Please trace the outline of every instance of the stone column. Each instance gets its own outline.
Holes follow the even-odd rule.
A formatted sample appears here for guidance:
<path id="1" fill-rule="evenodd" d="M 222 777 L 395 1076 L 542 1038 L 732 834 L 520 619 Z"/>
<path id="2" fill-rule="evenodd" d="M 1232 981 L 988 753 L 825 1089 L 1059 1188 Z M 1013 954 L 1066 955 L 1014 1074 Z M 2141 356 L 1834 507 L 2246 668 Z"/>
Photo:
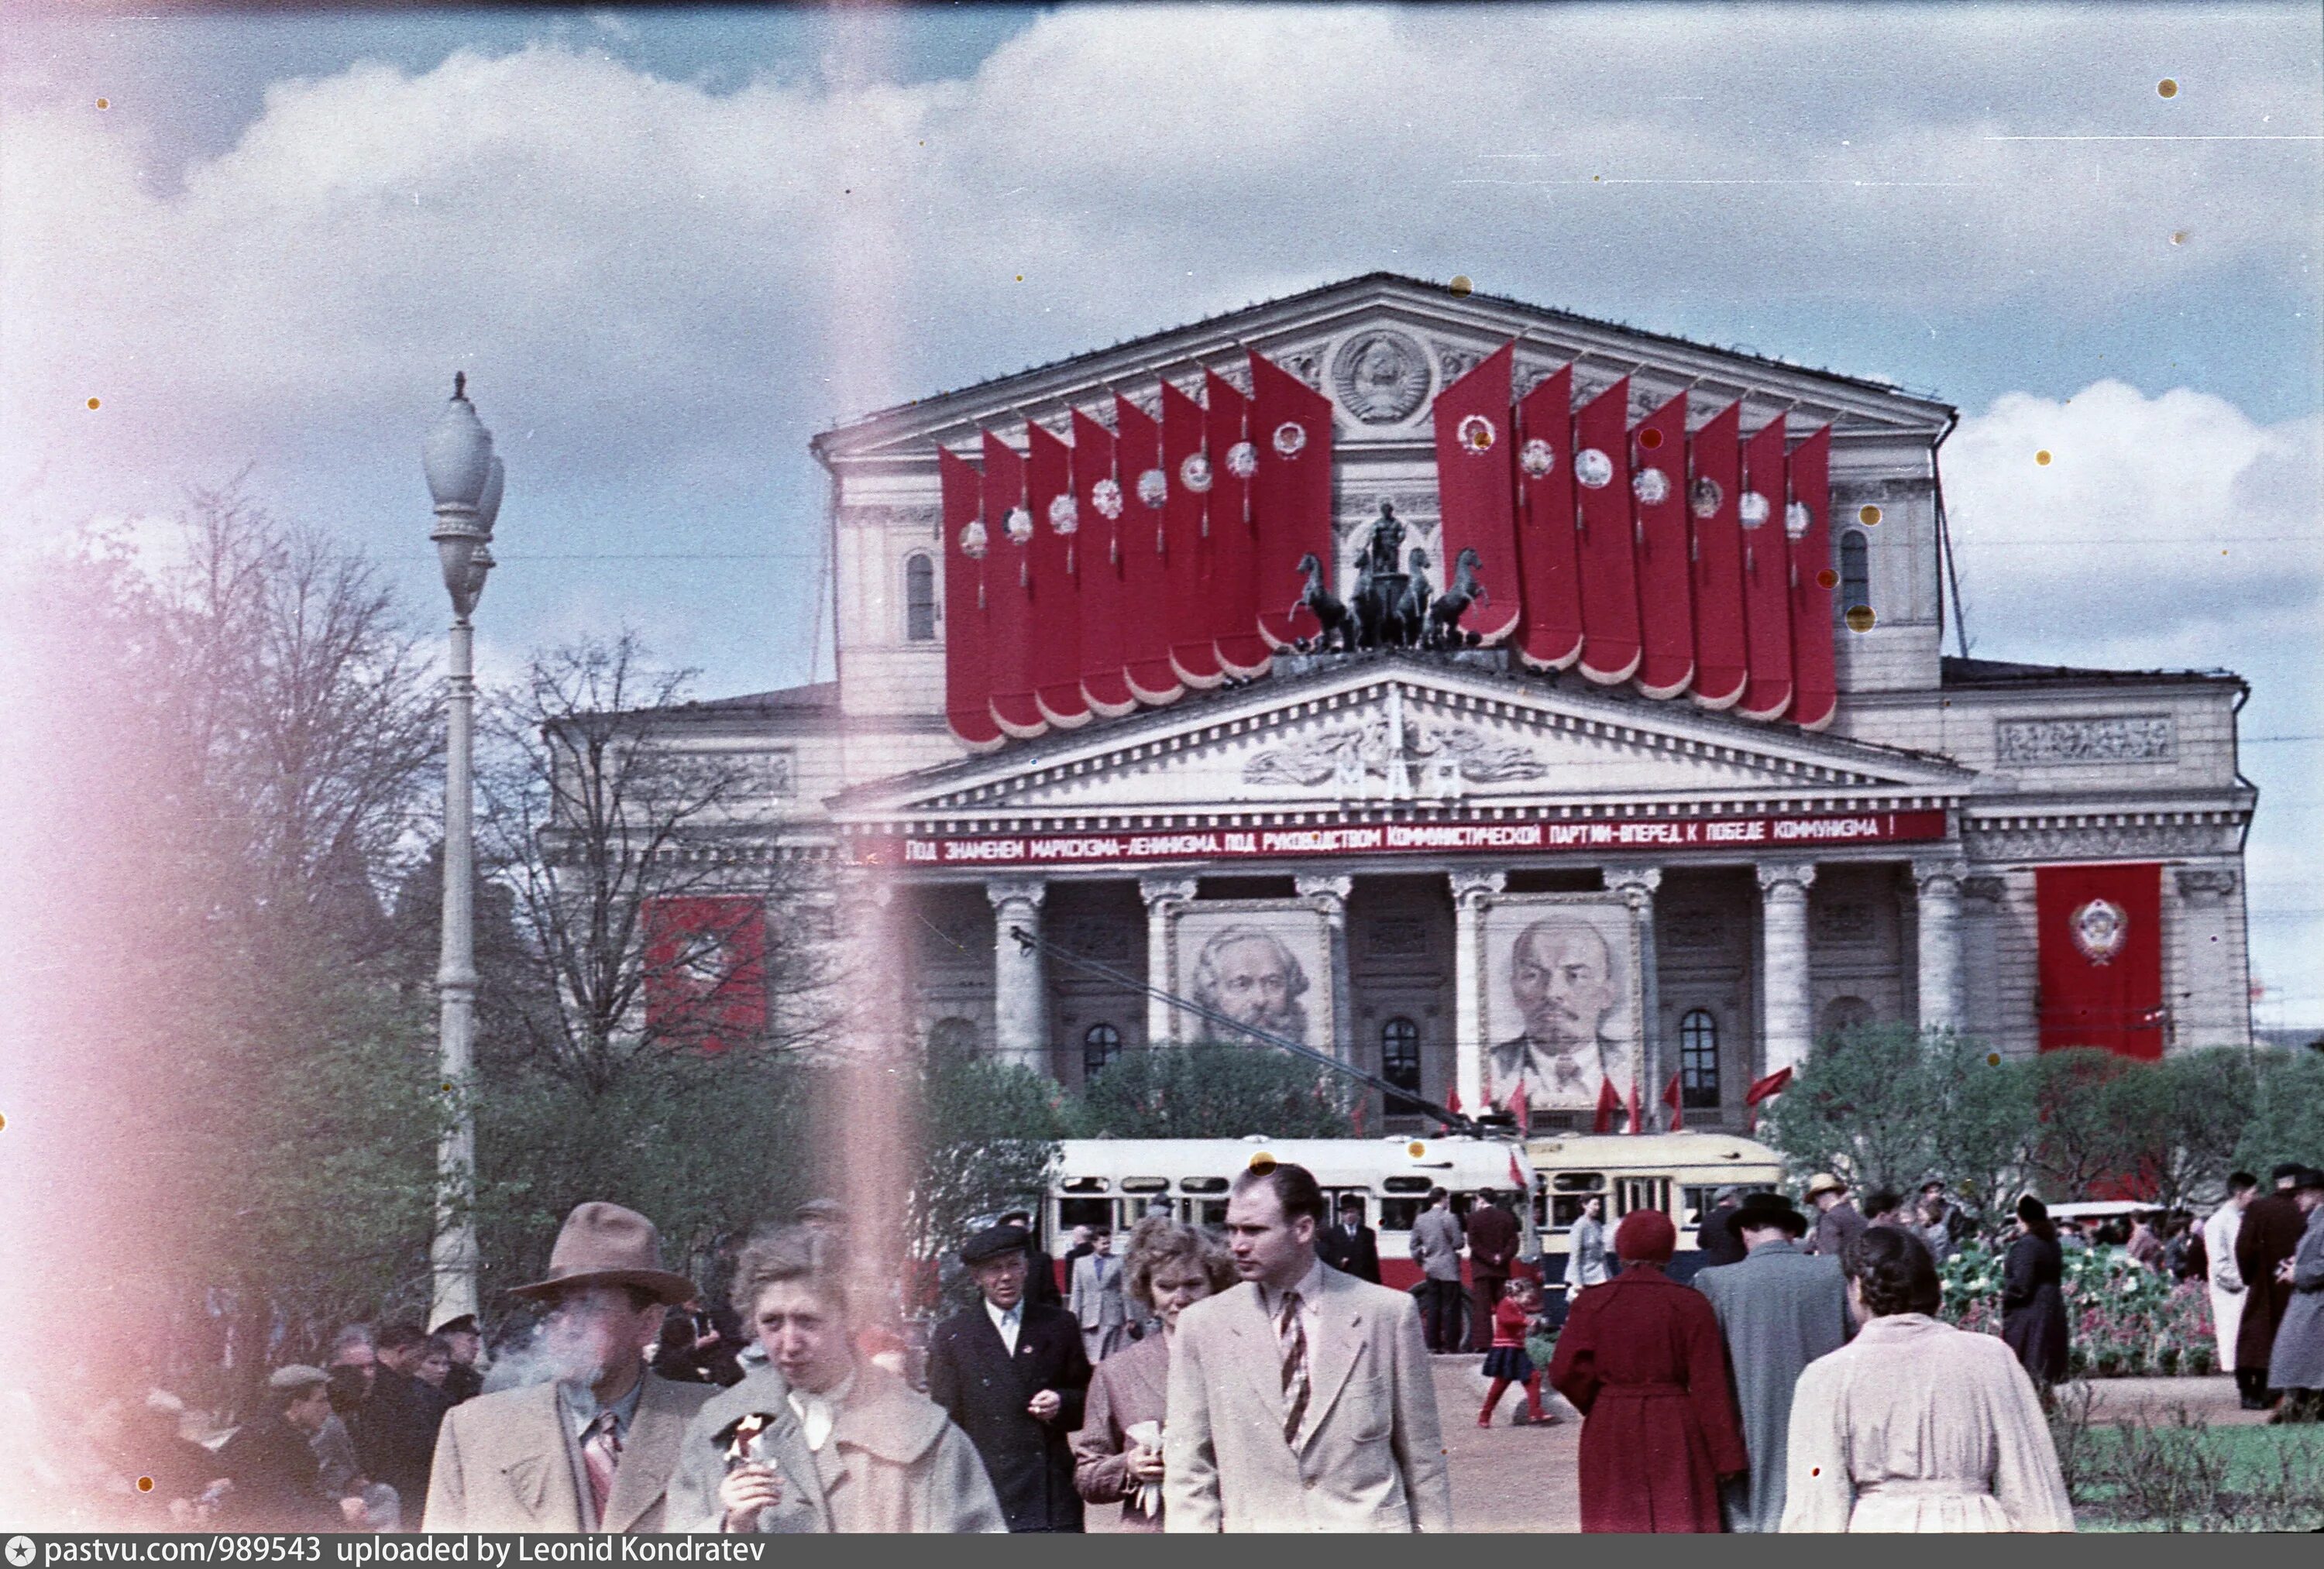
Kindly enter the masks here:
<path id="1" fill-rule="evenodd" d="M 2178 940 L 2166 954 L 2166 997 L 2171 1023 L 2165 1049 L 2179 1050 L 2227 1045 L 2246 1048 L 2250 1042 L 2248 972 L 2238 920 L 2242 913 L 2236 872 L 2229 866 L 2177 867 L 2174 879 L 2179 894 Z"/>
<path id="2" fill-rule="evenodd" d="M 1980 977 L 1978 986 L 1962 985 L 1958 996 L 1959 1027 L 1987 1041 L 1992 1046 L 2013 1056 L 2034 1050 L 2030 1042 L 2019 1044 L 2024 1029 L 2009 1012 L 2000 959 L 2001 929 L 2008 892 L 2006 880 L 1999 876 L 1980 875 L 1965 877 L 1961 883 L 1961 974 Z"/>
<path id="3" fill-rule="evenodd" d="M 1919 1023 L 1923 1030 L 1960 1030 L 1963 1024 L 1961 1004 L 1961 890 L 1969 872 L 1965 861 L 1915 861 L 1913 870 L 1917 893 Z"/>
<path id="4" fill-rule="evenodd" d="M 1815 877 L 1815 866 L 1805 862 L 1765 862 L 1755 868 L 1763 895 L 1761 974 L 1763 1074 L 1804 1065 L 1812 1037 L 1807 918 L 1808 891 Z"/>
<path id="5" fill-rule="evenodd" d="M 1643 995 L 1638 1041 L 1641 1115 L 1647 1117 L 1650 1126 L 1668 1122 L 1667 1107 L 1657 1111 L 1667 1078 L 1661 1038 L 1653 899 L 1663 875 L 1657 867 L 1606 867 L 1601 875 L 1608 889 L 1620 894 L 1634 914 Z M 1628 1087 L 1617 1087 L 1627 1096 Z"/>
<path id="6" fill-rule="evenodd" d="M 1328 1017 L 1314 1021 L 1314 1005 L 1310 1005 L 1311 1021 L 1322 1026 L 1315 1032 L 1327 1050 L 1345 1062 L 1355 1058 L 1349 1022 L 1352 1017 L 1346 913 L 1346 902 L 1353 888 L 1351 876 L 1301 876 L 1295 879 L 1296 895 L 1308 902 L 1325 923 L 1330 974 L 1323 977 L 1329 995 L 1326 1005 Z"/>
<path id="7" fill-rule="evenodd" d="M 1146 977 L 1148 986 L 1166 993 L 1176 992 L 1172 968 L 1169 915 L 1172 910 L 1194 900 L 1197 884 L 1194 877 L 1140 877 L 1137 883 L 1147 912 L 1148 951 Z M 1159 998 L 1149 996 L 1147 1001 L 1147 1044 L 1150 1047 L 1169 1044 L 1179 1038 L 1179 1011 Z"/>
<path id="8" fill-rule="evenodd" d="M 1499 871 L 1456 870 L 1449 874 L 1456 920 L 1455 957 L 1456 1089 L 1461 1111 L 1472 1116 L 1486 1108 L 1487 1088 L 1484 1082 L 1484 1052 L 1486 1028 L 1486 989 L 1489 980 L 1482 943 L 1482 914 L 1493 898 L 1506 889 L 1507 875 Z"/>
<path id="9" fill-rule="evenodd" d="M 1049 1026 L 1044 958 L 1037 950 L 1028 950 L 1012 936 L 1012 928 L 1038 939 L 1040 935 L 1040 913 L 1047 885 L 1038 878 L 1005 878 L 988 881 L 985 891 L 995 911 L 995 1047 L 997 1058 L 1049 1072 L 1048 1048 Z"/>

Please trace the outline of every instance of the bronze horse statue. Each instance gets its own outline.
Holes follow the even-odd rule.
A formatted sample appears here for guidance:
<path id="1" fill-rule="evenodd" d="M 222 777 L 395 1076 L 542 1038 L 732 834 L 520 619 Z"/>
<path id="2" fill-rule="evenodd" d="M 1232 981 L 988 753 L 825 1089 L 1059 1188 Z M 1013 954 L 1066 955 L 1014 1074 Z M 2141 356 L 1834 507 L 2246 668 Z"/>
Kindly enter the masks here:
<path id="1" fill-rule="evenodd" d="M 1472 603 L 1489 602 L 1489 593 L 1478 576 L 1480 556 L 1474 548 L 1464 547 L 1456 555 L 1452 582 L 1428 609 L 1426 631 L 1422 645 L 1430 649 L 1457 648 L 1473 646 L 1477 636 L 1462 631 L 1458 623 Z"/>
<path id="2" fill-rule="evenodd" d="M 1341 652 L 1354 652 L 1358 646 L 1358 628 L 1347 606 L 1323 586 L 1323 565 L 1317 555 L 1311 552 L 1303 555 L 1297 566 L 1306 580 L 1302 593 L 1290 609 L 1293 615 L 1304 609 L 1313 614 L 1321 626 L 1317 637 L 1300 640 L 1297 646 L 1302 653 L 1331 651 L 1335 645 Z"/>

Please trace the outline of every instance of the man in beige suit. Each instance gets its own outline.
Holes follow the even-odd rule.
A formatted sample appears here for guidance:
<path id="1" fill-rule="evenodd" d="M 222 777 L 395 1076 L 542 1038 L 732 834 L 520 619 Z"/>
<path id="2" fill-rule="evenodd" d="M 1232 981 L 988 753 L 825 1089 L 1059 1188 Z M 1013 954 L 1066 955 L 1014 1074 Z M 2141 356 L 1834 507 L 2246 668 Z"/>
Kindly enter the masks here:
<path id="1" fill-rule="evenodd" d="M 645 1353 L 659 1334 L 666 1309 L 694 1296 L 693 1282 L 662 1268 L 657 1230 L 644 1216 L 610 1203 L 578 1206 L 558 1234 L 546 1279 L 513 1292 L 549 1303 L 542 1343 L 555 1381 L 478 1396 L 447 1413 L 438 1439 L 423 1524 L 429 1532 L 651 1533 L 660 1530 L 667 1489 L 688 1422 L 716 1388 L 665 1380 L 647 1370 Z"/>
<path id="2" fill-rule="evenodd" d="M 1164 1437 L 1166 1528 L 1170 1531 L 1451 1531 L 1450 1489 L 1430 1368 L 1416 1308 L 1410 1296 L 1366 1283 L 1321 1263 L 1314 1249 L 1326 1202 L 1312 1174 L 1300 1166 L 1260 1161 L 1237 1179 L 1230 1197 L 1225 1226 L 1240 1285 L 1183 1310 L 1172 1347 Z"/>

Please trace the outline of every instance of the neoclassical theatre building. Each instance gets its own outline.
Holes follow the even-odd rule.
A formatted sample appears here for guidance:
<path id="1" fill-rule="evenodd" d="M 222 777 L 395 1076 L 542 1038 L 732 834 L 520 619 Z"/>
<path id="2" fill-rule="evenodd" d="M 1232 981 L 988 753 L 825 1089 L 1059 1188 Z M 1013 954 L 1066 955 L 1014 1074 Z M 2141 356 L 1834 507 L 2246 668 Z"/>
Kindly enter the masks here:
<path id="1" fill-rule="evenodd" d="M 2236 769 L 2240 680 L 2230 674 L 2057 668 L 1945 656 L 1948 574 L 1939 460 L 1955 410 L 1890 386 L 1388 275 L 1370 275 L 896 408 L 816 436 L 835 535 L 836 682 L 692 704 L 659 716 L 682 745 L 748 756 L 761 786 L 737 830 L 824 858 L 880 902 L 890 936 L 872 976 L 923 1039 L 982 1047 L 1077 1084 L 1120 1051 L 1222 1032 L 1141 988 L 1334 1052 L 1419 1097 L 1474 1111 L 1523 1096 L 1534 1125 L 1582 1127 L 1602 1115 L 1740 1128 L 1750 1087 L 1802 1059 L 1821 1032 L 1869 1020 L 1956 1026 L 2008 1054 L 2092 1044 L 2138 1056 L 2250 1040 L 2242 844 L 2256 794 Z"/>

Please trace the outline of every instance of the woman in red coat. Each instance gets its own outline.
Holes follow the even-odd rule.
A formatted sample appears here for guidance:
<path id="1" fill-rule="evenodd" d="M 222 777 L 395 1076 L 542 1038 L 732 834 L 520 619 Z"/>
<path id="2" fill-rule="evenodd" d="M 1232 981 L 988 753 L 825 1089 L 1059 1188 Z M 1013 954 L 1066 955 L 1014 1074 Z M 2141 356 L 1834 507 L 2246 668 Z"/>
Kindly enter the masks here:
<path id="1" fill-rule="evenodd" d="M 1582 1530 L 1585 1532 L 1716 1532 L 1721 1529 L 1718 1479 L 1747 1471 L 1748 1458 L 1732 1400 L 1721 1335 L 1708 1298 L 1664 1275 L 1677 1239 L 1672 1221 L 1659 1211 L 1639 1210 L 1625 1217 L 1616 1234 L 1615 1248 L 1624 1268 L 1611 1281 L 1578 1295 L 1557 1341 L 1548 1379 L 1585 1417 L 1579 1457 Z"/>

